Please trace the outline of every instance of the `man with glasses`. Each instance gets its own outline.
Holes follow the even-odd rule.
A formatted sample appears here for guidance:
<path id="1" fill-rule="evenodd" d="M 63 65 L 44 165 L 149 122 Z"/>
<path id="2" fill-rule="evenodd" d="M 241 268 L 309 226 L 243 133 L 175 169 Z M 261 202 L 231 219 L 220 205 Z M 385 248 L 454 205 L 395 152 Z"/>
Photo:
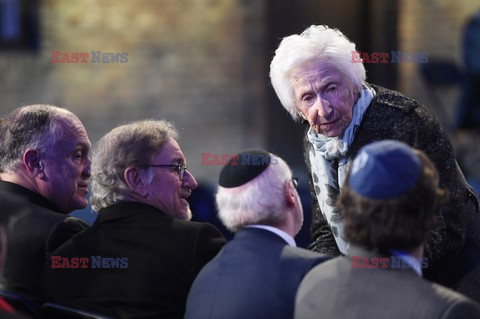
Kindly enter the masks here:
<path id="1" fill-rule="evenodd" d="M 91 205 L 100 214 L 91 228 L 69 241 L 51 254 L 48 259 L 45 274 L 45 289 L 49 300 L 60 304 L 124 318 L 183 318 L 187 294 L 195 277 L 202 267 L 216 255 L 225 242 L 221 234 L 210 224 L 190 222 L 191 212 L 187 199 L 197 186 L 196 180 L 187 169 L 185 158 L 176 140 L 178 135 L 172 124 L 166 121 L 145 120 L 117 127 L 107 134 L 97 143 L 92 160 L 92 190 Z"/>
<path id="2" fill-rule="evenodd" d="M 299 284 L 306 273 L 314 266 L 326 259 L 322 255 L 297 247 L 293 238 L 299 231 L 303 222 L 303 211 L 300 199 L 296 189 L 298 185 L 286 163 L 275 155 L 259 150 L 247 150 L 233 157 L 221 171 L 216 199 L 220 219 L 226 227 L 236 233 L 235 238 L 227 244 L 215 258 L 204 267 L 194 282 L 187 301 L 186 319 L 201 318 L 217 319 L 254 318 L 293 318 L 295 295 Z"/>

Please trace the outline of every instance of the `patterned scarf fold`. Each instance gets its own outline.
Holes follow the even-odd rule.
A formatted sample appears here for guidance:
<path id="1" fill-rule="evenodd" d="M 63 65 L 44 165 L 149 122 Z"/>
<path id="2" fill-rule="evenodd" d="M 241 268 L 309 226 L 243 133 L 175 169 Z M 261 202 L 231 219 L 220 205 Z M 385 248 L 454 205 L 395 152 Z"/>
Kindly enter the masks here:
<path id="1" fill-rule="evenodd" d="M 357 129 L 360 125 L 364 114 L 370 104 L 376 93 L 368 84 L 364 83 L 362 92 L 360 97 L 353 108 L 352 121 L 345 131 L 342 138 L 338 137 L 328 137 L 316 133 L 311 127 L 307 134 L 307 138 L 313 146 L 309 153 L 309 158 L 311 166 L 311 170 L 315 193 L 322 213 L 330 226 L 336 242 L 339 249 L 343 254 L 347 254 L 348 242 L 344 239 L 343 224 L 342 219 L 335 206 L 336 199 L 343 186 L 350 163 L 350 160 L 346 156 L 349 147 L 352 143 Z"/>

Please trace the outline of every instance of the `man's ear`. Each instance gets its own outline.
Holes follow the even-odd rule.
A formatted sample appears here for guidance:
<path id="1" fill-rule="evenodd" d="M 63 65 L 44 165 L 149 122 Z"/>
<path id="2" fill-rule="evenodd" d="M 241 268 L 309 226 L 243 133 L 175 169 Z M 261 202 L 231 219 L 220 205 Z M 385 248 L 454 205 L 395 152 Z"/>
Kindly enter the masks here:
<path id="1" fill-rule="evenodd" d="M 37 150 L 28 149 L 24 154 L 23 157 L 23 163 L 28 172 L 32 175 L 40 178 L 44 178 L 45 177 L 45 173 L 44 168 L 45 168 L 45 164 L 44 160 L 41 160 Z"/>
<path id="2" fill-rule="evenodd" d="M 146 185 L 143 180 L 142 175 L 137 167 L 129 166 L 124 172 L 124 178 L 126 182 L 126 183 L 130 189 L 142 197 L 146 197 L 148 195 L 148 191 Z"/>
<path id="3" fill-rule="evenodd" d="M 296 199 L 296 191 L 294 187 L 291 182 L 287 181 L 286 181 L 284 185 L 284 189 L 285 199 L 287 207 L 294 207 L 298 205 L 298 203 Z"/>

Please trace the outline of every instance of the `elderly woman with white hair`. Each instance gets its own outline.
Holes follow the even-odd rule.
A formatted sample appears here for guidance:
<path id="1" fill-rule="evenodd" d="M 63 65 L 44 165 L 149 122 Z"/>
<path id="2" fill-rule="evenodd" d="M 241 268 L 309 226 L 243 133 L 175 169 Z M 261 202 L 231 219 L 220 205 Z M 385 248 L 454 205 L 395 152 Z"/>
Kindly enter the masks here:
<path id="1" fill-rule="evenodd" d="M 426 153 L 434 163 L 440 174 L 440 186 L 448 192 L 449 197 L 436 216 L 437 228 L 431 232 L 425 247 L 429 268 L 425 273 L 427 277 L 452 288 L 480 262 L 480 218 L 478 197 L 466 181 L 456 162 L 452 145 L 447 135 L 431 111 L 419 103 L 395 91 L 367 83 L 364 65 L 352 59 L 352 52 L 356 51 L 354 44 L 338 30 L 323 26 L 311 26 L 299 35 L 291 35 L 282 40 L 271 63 L 270 74 L 272 85 L 283 106 L 295 120 L 303 120 L 306 125 L 304 144 L 304 156 L 310 174 L 313 205 L 312 238 L 311 250 L 331 255 L 348 254 L 349 243 L 343 236 L 342 218 L 335 207 L 337 195 L 341 192 L 347 170 L 360 148 L 372 142 L 387 139 L 399 140 Z"/>

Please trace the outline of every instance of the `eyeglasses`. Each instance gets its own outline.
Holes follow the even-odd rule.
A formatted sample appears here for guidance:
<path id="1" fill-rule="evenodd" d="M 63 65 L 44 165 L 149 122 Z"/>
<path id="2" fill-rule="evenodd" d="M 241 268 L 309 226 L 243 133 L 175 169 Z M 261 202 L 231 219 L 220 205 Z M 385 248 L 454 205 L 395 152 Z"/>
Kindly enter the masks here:
<path id="1" fill-rule="evenodd" d="M 292 181 L 293 185 L 295 188 L 296 189 L 298 189 L 299 185 L 299 182 L 297 177 L 292 177 Z"/>
<path id="2" fill-rule="evenodd" d="M 187 165 L 183 164 L 171 164 L 167 165 L 155 164 L 141 164 L 143 165 L 138 165 L 136 166 L 145 167 L 155 167 L 168 168 L 175 169 L 181 181 L 183 182 L 184 175 L 186 170 L 187 170 Z"/>

